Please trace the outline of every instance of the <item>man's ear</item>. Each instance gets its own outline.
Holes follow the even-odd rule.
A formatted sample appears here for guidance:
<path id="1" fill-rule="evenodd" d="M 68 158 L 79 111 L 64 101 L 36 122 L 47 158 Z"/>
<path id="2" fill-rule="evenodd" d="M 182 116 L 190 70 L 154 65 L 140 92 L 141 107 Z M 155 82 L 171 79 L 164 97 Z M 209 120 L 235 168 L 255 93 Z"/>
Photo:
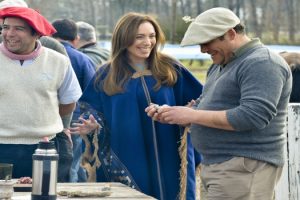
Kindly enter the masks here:
<path id="1" fill-rule="evenodd" d="M 37 40 L 41 38 L 42 36 L 42 35 L 36 32 L 35 31 L 34 36 Z"/>
<path id="2" fill-rule="evenodd" d="M 235 38 L 237 34 L 236 31 L 232 28 L 227 32 L 228 34 L 228 36 L 230 40 L 236 39 Z"/>
<path id="3" fill-rule="evenodd" d="M 78 48 L 80 41 L 80 37 L 78 34 L 72 42 L 72 45 L 76 48 Z"/>

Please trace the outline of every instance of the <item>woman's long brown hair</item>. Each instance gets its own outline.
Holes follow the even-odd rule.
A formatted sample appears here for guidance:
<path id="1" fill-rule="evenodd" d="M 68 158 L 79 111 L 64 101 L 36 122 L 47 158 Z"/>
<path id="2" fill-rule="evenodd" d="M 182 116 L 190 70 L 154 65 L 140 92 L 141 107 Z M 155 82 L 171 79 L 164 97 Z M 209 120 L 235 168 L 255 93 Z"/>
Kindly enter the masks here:
<path id="1" fill-rule="evenodd" d="M 159 48 L 162 48 L 165 43 L 165 36 L 156 20 L 151 16 L 138 13 L 130 12 L 123 16 L 117 23 L 114 29 L 112 37 L 111 60 L 108 64 L 109 68 L 106 76 L 102 83 L 101 78 L 101 74 L 97 75 L 95 82 L 95 86 L 99 88 L 103 87 L 104 92 L 108 95 L 112 95 L 123 92 L 125 83 L 130 79 L 133 73 L 129 63 L 130 63 L 129 58 L 127 54 L 127 48 L 133 44 L 139 27 L 143 23 L 148 22 L 152 24 L 155 30 L 156 34 L 156 43 L 150 54 L 150 55 L 147 59 L 148 66 L 157 82 L 154 89 L 159 89 L 162 84 L 170 86 L 174 85 L 177 80 L 177 75 L 176 70 L 173 66 L 174 62 L 174 59 L 158 51 Z"/>

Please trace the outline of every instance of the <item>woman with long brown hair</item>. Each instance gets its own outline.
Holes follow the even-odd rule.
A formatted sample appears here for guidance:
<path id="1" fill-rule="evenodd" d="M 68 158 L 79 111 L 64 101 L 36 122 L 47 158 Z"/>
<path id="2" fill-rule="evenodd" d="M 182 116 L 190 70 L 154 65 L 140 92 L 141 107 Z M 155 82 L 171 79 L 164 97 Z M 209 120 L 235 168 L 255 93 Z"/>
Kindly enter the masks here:
<path id="1" fill-rule="evenodd" d="M 119 181 L 127 184 L 147 194 L 159 199 L 195 199 L 195 159 L 194 150 L 190 142 L 189 136 L 183 137 L 181 127 L 174 125 L 168 125 L 155 122 L 145 114 L 145 108 L 152 103 L 160 105 L 166 104 L 171 105 L 186 105 L 190 101 L 198 97 L 202 91 L 202 86 L 192 74 L 177 61 L 159 51 L 165 43 L 165 37 L 157 21 L 151 16 L 138 13 L 127 13 L 119 20 L 114 30 L 112 38 L 111 60 L 99 69 L 93 80 L 84 92 L 81 100 L 92 106 L 98 113 L 98 118 L 90 115 L 86 118 L 80 118 L 82 123 L 75 124 L 75 128 L 71 129 L 72 133 L 86 134 L 96 130 L 100 123 L 102 127 L 99 136 L 99 156 L 101 165 L 97 172 L 97 181 Z M 181 157 L 185 162 L 181 166 Z M 181 146 L 182 155 L 178 152 Z"/>

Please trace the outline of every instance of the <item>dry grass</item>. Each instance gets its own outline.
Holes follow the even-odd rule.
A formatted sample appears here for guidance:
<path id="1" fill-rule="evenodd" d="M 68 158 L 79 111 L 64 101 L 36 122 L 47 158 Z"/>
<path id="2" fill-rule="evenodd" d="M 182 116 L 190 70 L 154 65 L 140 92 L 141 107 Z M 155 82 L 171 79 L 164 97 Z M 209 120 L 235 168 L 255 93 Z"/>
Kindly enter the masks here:
<path id="1" fill-rule="evenodd" d="M 181 61 L 185 67 L 189 69 L 196 78 L 203 84 L 205 83 L 206 73 L 208 68 L 211 64 L 211 61 L 209 60 L 181 60 Z"/>

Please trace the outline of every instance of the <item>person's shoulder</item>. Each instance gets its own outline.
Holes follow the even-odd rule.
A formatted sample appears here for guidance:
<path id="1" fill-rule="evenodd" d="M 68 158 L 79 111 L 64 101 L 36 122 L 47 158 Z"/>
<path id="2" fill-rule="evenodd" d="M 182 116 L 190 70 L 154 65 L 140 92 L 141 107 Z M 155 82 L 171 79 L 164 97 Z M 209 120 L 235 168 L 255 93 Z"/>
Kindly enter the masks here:
<path id="1" fill-rule="evenodd" d="M 60 70 L 65 70 L 71 65 L 69 57 L 66 56 L 52 49 L 42 46 L 43 50 L 42 53 L 43 55 L 42 60 L 43 58 L 43 62 L 49 63 L 52 67 L 53 69 L 58 68 L 62 69 Z"/>
<path id="2" fill-rule="evenodd" d="M 244 63 L 248 64 L 255 63 L 259 64 L 260 63 L 266 63 L 264 64 L 270 63 L 277 62 L 282 62 L 283 59 L 280 58 L 279 54 L 271 50 L 267 47 L 264 45 L 257 45 L 257 46 L 250 48 L 246 51 L 240 56 L 238 57 L 238 61 L 242 61 Z"/>
<path id="3" fill-rule="evenodd" d="M 60 42 L 55 39 L 48 36 L 44 36 L 39 39 L 42 45 L 43 46 L 56 51 L 62 54 L 67 56 L 67 53 L 65 48 Z"/>
<path id="4" fill-rule="evenodd" d="M 93 66 L 93 69 L 95 64 L 94 63 L 88 55 L 82 52 L 77 50 L 77 51 L 79 54 L 78 55 L 79 57 L 82 61 L 84 63 L 87 65 Z"/>
<path id="5" fill-rule="evenodd" d="M 96 76 L 98 77 L 102 77 L 101 78 L 99 78 L 103 80 L 107 75 L 110 69 L 110 62 L 108 63 L 103 64 L 101 67 L 100 66 L 96 72 Z"/>
<path id="6" fill-rule="evenodd" d="M 280 52 L 279 55 L 287 62 L 291 69 L 293 73 L 298 74 L 300 74 L 300 53 L 296 52 L 291 52 L 283 51 L 285 52 Z"/>
<path id="7" fill-rule="evenodd" d="M 87 54 L 94 54 L 98 55 L 102 57 L 106 57 L 108 58 L 110 54 L 110 51 L 107 49 L 101 47 L 97 45 L 93 45 L 91 46 L 90 46 L 78 49 L 80 51 Z"/>
<path id="8" fill-rule="evenodd" d="M 85 54 L 77 49 L 73 48 L 67 48 L 67 52 L 69 56 L 73 58 L 73 57 L 81 61 L 82 62 L 86 62 L 90 61 L 90 58 Z"/>
<path id="9" fill-rule="evenodd" d="M 48 56 L 53 57 L 57 59 L 68 60 L 68 59 L 67 55 L 65 55 L 57 51 L 47 47 L 43 46 L 43 50 Z"/>
<path id="10" fill-rule="evenodd" d="M 276 52 L 273 51 L 264 45 L 260 47 L 255 49 L 255 50 L 250 52 L 239 60 L 240 64 L 239 71 L 244 72 L 256 74 L 257 74 L 259 70 L 259 73 L 263 73 L 270 74 L 270 72 L 272 72 L 278 75 L 283 74 L 288 77 L 291 73 L 290 68 L 286 61 Z"/>
<path id="11" fill-rule="evenodd" d="M 89 60 L 89 57 L 84 53 L 76 49 L 73 50 L 76 52 L 76 53 L 78 57 L 80 57 L 85 60 Z"/>
<path id="12" fill-rule="evenodd" d="M 109 62 L 104 64 L 96 71 L 99 73 L 108 73 L 108 72 L 110 69 L 111 63 Z"/>
<path id="13" fill-rule="evenodd" d="M 288 63 L 285 61 L 283 57 L 279 55 L 280 54 L 272 50 L 267 47 L 264 47 L 264 48 L 260 54 L 263 60 L 263 62 L 268 63 L 268 62 L 272 64 L 274 65 L 272 66 L 277 66 L 281 68 L 285 68 L 288 69 L 289 67 Z"/>

